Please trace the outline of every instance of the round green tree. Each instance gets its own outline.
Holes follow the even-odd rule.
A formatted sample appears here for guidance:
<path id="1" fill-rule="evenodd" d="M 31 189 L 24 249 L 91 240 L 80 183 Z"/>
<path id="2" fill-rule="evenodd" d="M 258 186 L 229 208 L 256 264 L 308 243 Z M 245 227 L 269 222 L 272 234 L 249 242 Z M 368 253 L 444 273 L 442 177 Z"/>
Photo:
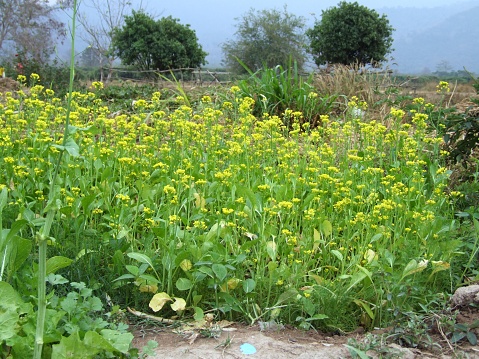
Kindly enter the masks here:
<path id="1" fill-rule="evenodd" d="M 294 61 L 301 70 L 306 58 L 306 37 L 304 33 L 305 25 L 305 19 L 289 13 L 285 7 L 283 11 L 275 10 L 264 10 L 258 11 L 251 9 L 239 19 L 237 24 L 236 39 L 230 40 L 223 44 L 224 64 L 232 71 L 236 73 L 245 73 L 246 71 L 237 60 L 241 60 L 250 70 L 255 71 L 265 66 L 270 68 L 279 65 L 285 68 Z"/>
<path id="2" fill-rule="evenodd" d="M 310 50 L 318 66 L 330 63 L 347 65 L 354 64 L 364 65 L 368 64 L 377 65 L 386 60 L 386 55 L 390 53 L 393 40 L 392 35 L 394 29 L 390 26 L 389 21 L 385 15 L 380 16 L 376 11 L 360 5 L 356 2 L 352 3 L 342 1 L 335 7 L 322 11 L 321 20 L 316 22 L 313 28 L 308 30 L 306 34 L 310 40 Z"/>
<path id="3" fill-rule="evenodd" d="M 182 68 L 192 68 L 200 66 L 206 63 L 205 59 L 207 54 L 202 48 L 198 41 L 195 31 L 191 29 L 189 25 L 184 25 L 180 24 L 178 19 L 171 18 L 171 16 L 156 20 L 143 12 L 133 12 L 131 16 L 125 16 L 125 23 L 123 27 L 115 29 L 113 39 L 113 46 L 117 53 L 123 64 L 134 66 L 140 70 L 164 70 Z"/>

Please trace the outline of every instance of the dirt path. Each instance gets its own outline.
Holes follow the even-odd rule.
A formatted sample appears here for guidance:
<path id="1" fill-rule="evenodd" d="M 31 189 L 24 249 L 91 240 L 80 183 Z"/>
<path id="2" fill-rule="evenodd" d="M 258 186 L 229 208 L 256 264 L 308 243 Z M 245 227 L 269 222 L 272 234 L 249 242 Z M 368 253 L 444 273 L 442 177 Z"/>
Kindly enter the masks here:
<path id="1" fill-rule="evenodd" d="M 357 333 L 346 336 L 329 336 L 312 331 L 303 331 L 291 328 L 286 328 L 278 330 L 260 331 L 257 326 L 249 327 L 238 324 L 234 324 L 222 331 L 219 338 L 205 337 L 200 334 L 193 341 L 191 334 L 183 334 L 176 333 L 170 328 L 164 328 L 143 326 L 136 329 L 134 345 L 140 349 L 150 340 L 155 340 L 158 344 L 154 355 L 148 358 L 195 359 L 244 359 L 248 358 L 269 359 L 282 359 L 290 358 L 301 359 L 352 358 L 348 348 L 344 346 L 351 337 L 359 342 L 364 341 L 366 335 Z M 443 350 L 434 353 L 417 349 L 404 348 L 391 344 L 383 350 L 382 356 L 372 351 L 368 352 L 371 358 L 402 358 L 406 359 L 423 358 L 479 358 L 479 349 L 470 346 L 457 348 L 455 354 L 450 351 L 445 343 L 441 343 Z M 247 354 L 249 349 L 252 354 Z"/>

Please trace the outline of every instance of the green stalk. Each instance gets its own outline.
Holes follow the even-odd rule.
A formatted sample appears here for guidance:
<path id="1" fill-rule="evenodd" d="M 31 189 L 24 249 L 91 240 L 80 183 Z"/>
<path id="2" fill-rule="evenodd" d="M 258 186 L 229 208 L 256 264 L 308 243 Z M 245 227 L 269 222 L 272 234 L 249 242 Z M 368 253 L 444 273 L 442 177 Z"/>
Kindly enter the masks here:
<path id="1" fill-rule="evenodd" d="M 72 27 L 71 31 L 72 45 L 70 63 L 70 77 L 65 126 L 63 136 L 63 148 L 60 153 L 50 183 L 49 199 L 47 207 L 48 209 L 44 226 L 40 230 L 36 237 L 38 242 L 39 251 L 38 266 L 38 276 L 37 280 L 38 286 L 38 306 L 36 330 L 34 350 L 34 359 L 41 359 L 43 344 L 46 308 L 47 304 L 46 297 L 46 274 L 47 252 L 47 242 L 49 237 L 52 224 L 56 213 L 56 209 L 54 203 L 57 196 L 57 192 L 55 184 L 58 174 L 66 143 L 69 133 L 69 127 L 74 75 L 74 61 L 75 57 L 74 48 L 77 6 L 77 0 L 74 0 L 73 5 Z"/>

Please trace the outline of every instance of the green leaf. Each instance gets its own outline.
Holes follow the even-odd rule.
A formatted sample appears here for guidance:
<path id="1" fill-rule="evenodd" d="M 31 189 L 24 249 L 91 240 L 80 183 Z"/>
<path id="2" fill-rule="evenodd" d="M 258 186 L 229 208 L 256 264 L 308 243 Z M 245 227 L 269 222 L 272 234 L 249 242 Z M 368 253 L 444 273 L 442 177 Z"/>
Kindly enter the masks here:
<path id="1" fill-rule="evenodd" d="M 7 237 L 7 241 L 5 241 L 5 245 L 8 243 L 2 251 L 0 257 L 0 264 L 5 265 L 7 270 L 7 281 L 15 273 L 18 271 L 29 256 L 31 252 L 32 245 L 32 241 L 27 239 L 22 238 L 17 236 L 10 237 L 11 230 Z M 4 259 L 6 263 L 1 263 Z"/>
<path id="2" fill-rule="evenodd" d="M 427 268 L 428 261 L 426 260 L 422 260 L 418 262 L 414 259 L 412 259 L 406 266 L 403 271 L 402 275 L 401 280 L 410 275 L 421 272 L 422 271 Z"/>
<path id="3" fill-rule="evenodd" d="M 467 338 L 470 344 L 475 346 L 476 344 L 477 346 L 477 338 L 474 332 L 470 331 L 468 331 L 467 334 Z"/>
<path id="4" fill-rule="evenodd" d="M 194 317 L 195 321 L 200 321 L 204 319 L 204 313 L 202 309 L 203 308 L 198 307 L 194 307 L 195 312 Z"/>
<path id="5" fill-rule="evenodd" d="M 455 332 L 454 332 L 451 338 L 451 343 L 453 343 L 453 344 L 458 342 L 464 338 L 466 337 L 466 333 L 461 331 L 457 331 Z"/>
<path id="6" fill-rule="evenodd" d="M 131 343 L 134 337 L 132 333 L 121 333 L 116 330 L 104 329 L 99 332 L 116 350 L 124 354 L 128 353 Z"/>
<path id="7" fill-rule="evenodd" d="M 79 152 L 79 147 L 76 143 L 72 137 L 68 137 L 65 142 L 64 145 L 60 145 L 54 144 L 53 147 L 54 147 L 61 151 L 66 151 L 73 157 L 79 157 L 80 153 Z"/>
<path id="8" fill-rule="evenodd" d="M 113 353 L 117 350 L 115 348 L 108 340 L 98 333 L 93 331 L 89 331 L 85 334 L 84 339 L 84 343 L 85 345 L 98 353 L 102 353 L 106 351 L 106 352 Z"/>
<path id="9" fill-rule="evenodd" d="M 276 260 L 277 247 L 276 242 L 272 241 L 268 241 L 266 244 L 266 251 L 271 260 L 274 261 Z"/>
<path id="10" fill-rule="evenodd" d="M 52 346 L 52 358 L 59 359 L 90 358 L 97 354 L 98 350 L 94 348 L 89 347 L 82 342 L 77 331 L 76 331 L 67 337 L 62 337 L 60 343 Z"/>
<path id="11" fill-rule="evenodd" d="M 133 252 L 129 253 L 128 252 L 127 256 L 142 263 L 148 264 L 151 268 L 154 268 L 152 260 L 146 255 L 141 253 Z"/>
<path id="12" fill-rule="evenodd" d="M 351 278 L 351 282 L 348 288 L 346 289 L 346 293 L 350 291 L 352 289 L 357 285 L 363 281 L 367 277 L 366 273 L 362 272 L 357 272 L 353 274 Z"/>
<path id="13" fill-rule="evenodd" d="M 4 282 L 0 282 L 0 297 L 2 298 L 0 302 L 0 343 L 13 337 L 14 337 L 21 328 L 17 324 L 20 318 L 18 311 L 23 302 L 17 292 L 8 283 Z"/>
<path id="14" fill-rule="evenodd" d="M 289 289 L 282 293 L 279 297 L 275 305 L 276 306 L 280 305 L 280 304 L 289 302 L 297 299 L 298 291 L 294 288 L 289 288 Z"/>
<path id="15" fill-rule="evenodd" d="M 364 352 L 358 349 L 353 346 L 345 344 L 342 344 L 347 348 L 348 348 L 351 354 L 354 353 L 361 359 L 370 359 L 370 357 Z"/>
<path id="16" fill-rule="evenodd" d="M 253 279 L 250 278 L 243 281 L 243 288 L 245 292 L 245 293 L 249 293 L 253 291 L 255 289 L 256 283 Z"/>
<path id="17" fill-rule="evenodd" d="M 178 290 L 183 291 L 191 289 L 193 287 L 193 283 L 189 279 L 185 278 L 179 278 L 176 283 L 176 286 Z"/>
<path id="18" fill-rule="evenodd" d="M 305 321 L 308 322 L 316 320 L 322 320 L 330 318 L 327 315 L 323 314 L 316 314 L 311 317 L 306 319 Z"/>
<path id="19" fill-rule="evenodd" d="M 321 230 L 324 236 L 327 237 L 331 235 L 332 233 L 332 225 L 330 221 L 326 220 L 324 220 L 321 225 Z"/>
<path id="20" fill-rule="evenodd" d="M 60 256 L 56 256 L 48 259 L 46 265 L 46 274 L 54 273 L 58 270 L 66 267 L 70 265 L 74 261 L 66 257 Z"/>
<path id="21" fill-rule="evenodd" d="M 7 202 L 8 193 L 7 191 L 7 187 L 4 187 L 0 193 L 0 214 L 5 206 L 6 206 Z"/>
<path id="22" fill-rule="evenodd" d="M 224 265 L 215 263 L 215 264 L 212 265 L 212 270 L 216 276 L 219 280 L 219 281 L 223 281 L 225 278 L 227 274 L 227 270 L 225 266 Z"/>
<path id="23" fill-rule="evenodd" d="M 358 299 L 355 299 L 354 302 L 359 306 L 363 308 L 371 319 L 374 320 L 375 318 L 375 316 L 369 304 L 369 303 L 366 302 Z"/>
<path id="24" fill-rule="evenodd" d="M 340 251 L 336 250 L 332 250 L 331 253 L 335 256 L 342 262 L 344 258 L 343 257 L 342 253 Z"/>

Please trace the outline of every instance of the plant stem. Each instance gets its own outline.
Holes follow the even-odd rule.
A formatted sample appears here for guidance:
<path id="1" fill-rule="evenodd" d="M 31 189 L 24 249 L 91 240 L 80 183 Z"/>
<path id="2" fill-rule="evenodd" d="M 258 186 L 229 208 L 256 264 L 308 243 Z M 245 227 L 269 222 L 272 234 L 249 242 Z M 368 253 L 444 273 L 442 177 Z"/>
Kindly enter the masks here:
<path id="1" fill-rule="evenodd" d="M 40 230 L 37 236 L 38 245 L 39 249 L 37 283 L 38 283 L 38 307 L 35 340 L 33 359 L 41 359 L 42 354 L 44 333 L 46 308 L 47 304 L 46 297 L 46 274 L 47 252 L 48 240 L 51 228 L 56 212 L 56 207 L 54 204 L 57 194 L 55 183 L 58 175 L 61 162 L 65 149 L 63 148 L 59 155 L 54 171 L 53 175 L 50 181 L 50 186 L 47 215 L 44 226 Z M 63 136 L 63 145 L 65 146 L 69 132 L 69 125 L 73 87 L 74 73 L 74 64 L 75 54 L 74 50 L 75 32 L 75 22 L 77 10 L 77 0 L 74 0 L 73 4 L 72 27 L 71 31 L 72 45 L 71 54 L 69 91 L 67 103 L 67 109 L 66 118 Z"/>

